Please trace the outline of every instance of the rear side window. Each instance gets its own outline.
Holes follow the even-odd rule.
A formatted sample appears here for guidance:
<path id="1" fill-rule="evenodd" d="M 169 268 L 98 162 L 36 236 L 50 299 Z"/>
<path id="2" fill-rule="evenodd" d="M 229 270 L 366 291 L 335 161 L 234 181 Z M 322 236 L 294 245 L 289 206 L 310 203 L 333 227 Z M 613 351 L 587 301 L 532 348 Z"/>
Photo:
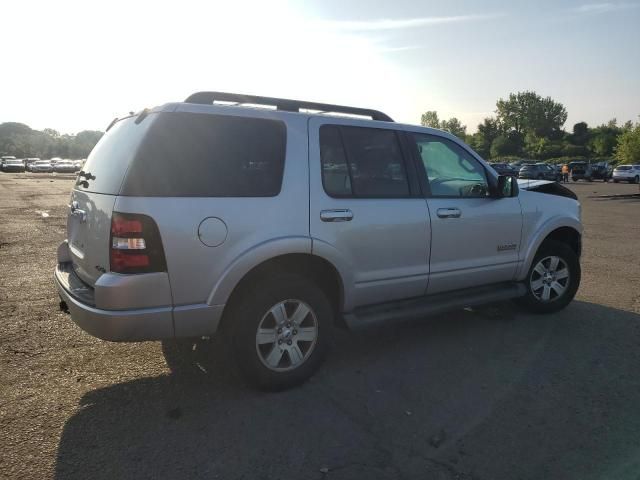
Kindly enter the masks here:
<path id="1" fill-rule="evenodd" d="M 320 128 L 320 144 L 323 182 L 325 190 L 330 196 L 339 197 L 351 196 L 365 198 L 406 197 L 410 195 L 409 184 L 399 140 L 395 131 L 382 129 L 325 125 Z"/>
<path id="2" fill-rule="evenodd" d="M 184 113 L 161 113 L 147 134 L 127 174 L 121 191 L 121 195 L 136 196 L 224 197 L 265 197 L 278 195 L 281 188 L 286 146 L 286 129 L 284 123 L 275 120 L 215 115 Z"/>

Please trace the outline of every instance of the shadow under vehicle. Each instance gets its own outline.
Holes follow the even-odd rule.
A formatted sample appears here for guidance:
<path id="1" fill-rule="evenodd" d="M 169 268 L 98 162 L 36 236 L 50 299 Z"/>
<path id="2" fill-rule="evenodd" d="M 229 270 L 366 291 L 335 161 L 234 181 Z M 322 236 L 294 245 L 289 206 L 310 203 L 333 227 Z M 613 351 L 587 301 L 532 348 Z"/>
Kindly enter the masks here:
<path id="1" fill-rule="evenodd" d="M 394 326 L 381 332 L 355 334 L 339 330 L 328 365 L 315 378 L 295 390 L 269 395 L 249 389 L 227 368 L 219 348 L 192 348 L 190 358 L 164 351 L 170 364 L 180 367 L 174 373 L 115 384 L 85 393 L 75 414 L 63 426 L 54 474 L 56 479 L 213 478 L 317 478 L 385 478 L 508 478 L 531 479 L 636 478 L 639 470 L 640 391 L 637 372 L 640 315 L 578 300 L 565 310 L 549 317 L 522 313 L 506 302 L 475 311 L 461 311 L 425 321 Z"/>

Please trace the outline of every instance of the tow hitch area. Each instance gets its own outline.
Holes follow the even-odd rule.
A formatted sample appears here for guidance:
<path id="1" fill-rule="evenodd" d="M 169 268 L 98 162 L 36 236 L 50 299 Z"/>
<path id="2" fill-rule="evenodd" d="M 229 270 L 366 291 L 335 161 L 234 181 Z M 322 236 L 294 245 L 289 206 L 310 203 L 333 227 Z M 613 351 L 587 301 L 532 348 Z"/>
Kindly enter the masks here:
<path id="1" fill-rule="evenodd" d="M 59 303 L 59 307 L 60 311 L 61 311 L 68 314 L 69 312 L 68 306 L 65 301 L 61 300 Z"/>

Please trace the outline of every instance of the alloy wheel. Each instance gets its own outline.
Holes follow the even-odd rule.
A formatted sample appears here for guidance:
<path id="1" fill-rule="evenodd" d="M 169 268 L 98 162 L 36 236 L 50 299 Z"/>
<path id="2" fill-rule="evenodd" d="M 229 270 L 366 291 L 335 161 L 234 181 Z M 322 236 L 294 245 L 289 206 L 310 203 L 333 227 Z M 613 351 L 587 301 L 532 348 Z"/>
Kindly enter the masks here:
<path id="1" fill-rule="evenodd" d="M 539 260 L 531 274 L 530 281 L 531 292 L 537 300 L 545 303 L 552 302 L 560 298 L 569 287 L 570 278 L 570 274 L 567 263 L 561 258 L 556 256 L 548 256 Z"/>
<path id="2" fill-rule="evenodd" d="M 318 323 L 316 315 L 309 305 L 300 300 L 289 299 L 280 302 L 269 309 L 262 318 L 256 332 L 256 350 L 261 361 L 268 369 L 276 371 L 285 371 L 295 369 L 307 360 L 315 348 L 318 337 Z"/>

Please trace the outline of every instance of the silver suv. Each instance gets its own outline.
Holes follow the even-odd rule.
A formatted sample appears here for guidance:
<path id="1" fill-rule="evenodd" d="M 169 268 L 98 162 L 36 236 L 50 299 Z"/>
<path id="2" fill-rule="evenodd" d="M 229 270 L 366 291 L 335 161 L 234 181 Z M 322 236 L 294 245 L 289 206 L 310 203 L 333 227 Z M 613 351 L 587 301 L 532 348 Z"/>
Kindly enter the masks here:
<path id="1" fill-rule="evenodd" d="M 335 324 L 357 328 L 381 322 L 392 322 L 513 298 L 534 312 L 553 313 L 573 300 L 580 281 L 581 224 L 579 204 L 571 190 L 549 181 L 526 181 L 521 188 L 512 176 L 500 176 L 462 141 L 443 131 L 396 123 L 376 110 L 202 91 L 179 103 L 171 103 L 114 121 L 90 155 L 71 193 L 68 218 L 68 239 L 59 246 L 55 279 L 62 303 L 77 324 L 92 335 L 112 341 L 166 340 L 219 334 L 228 337 L 241 370 L 254 386 L 271 389 L 285 388 L 307 379 L 319 366 L 327 349 L 329 333 Z"/>

